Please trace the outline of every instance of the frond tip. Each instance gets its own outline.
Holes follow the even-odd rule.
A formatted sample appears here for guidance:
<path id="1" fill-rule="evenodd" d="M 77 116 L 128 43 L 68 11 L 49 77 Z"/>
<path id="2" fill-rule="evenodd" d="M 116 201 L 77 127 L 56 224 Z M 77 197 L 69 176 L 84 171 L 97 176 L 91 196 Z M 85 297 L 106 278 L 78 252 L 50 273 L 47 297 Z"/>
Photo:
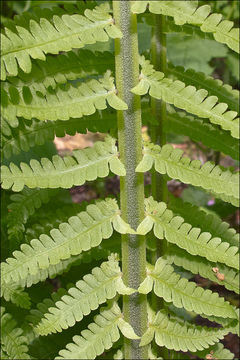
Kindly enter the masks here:
<path id="1" fill-rule="evenodd" d="M 54 155 L 51 162 L 48 158 L 42 158 L 40 162 L 36 160 L 30 160 L 30 164 L 20 163 L 20 168 L 11 162 L 9 167 L 3 165 L 1 169 L 1 175 L 2 187 L 8 190 L 11 186 L 13 191 L 21 191 L 25 185 L 32 189 L 37 187 L 42 188 L 70 188 L 75 185 L 81 185 L 88 181 L 94 180 L 98 177 L 102 178 L 107 176 L 109 173 L 109 168 L 114 173 L 120 176 L 125 176 L 125 169 L 118 157 L 117 147 L 115 145 L 115 140 L 107 136 L 104 142 L 96 142 L 92 148 L 88 148 L 81 150 L 74 150 L 72 156 L 62 157 L 58 155 Z"/>

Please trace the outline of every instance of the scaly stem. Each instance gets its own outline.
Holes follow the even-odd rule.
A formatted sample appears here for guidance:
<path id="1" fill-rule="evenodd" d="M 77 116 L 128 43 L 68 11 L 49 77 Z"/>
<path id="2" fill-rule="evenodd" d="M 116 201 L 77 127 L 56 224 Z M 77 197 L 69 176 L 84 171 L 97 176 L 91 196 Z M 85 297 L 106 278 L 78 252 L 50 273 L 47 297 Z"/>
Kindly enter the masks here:
<path id="1" fill-rule="evenodd" d="M 118 111 L 118 141 L 120 153 L 120 157 L 124 164 L 126 169 L 126 176 L 120 178 L 120 192 L 121 210 L 124 220 L 130 224 L 133 229 L 136 229 L 144 216 L 144 181 L 143 174 L 137 173 L 134 170 L 142 158 L 141 111 L 141 106 L 140 97 L 132 94 L 130 90 L 138 83 L 139 79 L 138 43 L 137 34 L 137 22 L 136 15 L 131 13 L 130 8 L 130 1 L 123 0 L 113 1 L 113 13 L 116 25 L 120 28 L 123 34 L 122 39 L 115 39 L 115 46 L 116 82 L 119 97 L 126 102 L 128 106 L 128 110 L 124 111 Z M 145 277 L 146 267 L 146 250 L 145 237 L 137 235 L 124 235 L 122 238 L 122 259 L 123 279 L 125 284 L 130 287 L 137 289 Z M 141 336 L 147 330 L 147 302 L 146 295 L 141 295 L 136 292 L 135 294 L 123 297 L 123 312 L 125 320 L 131 324 L 137 335 Z M 131 340 L 125 339 L 124 348 L 124 359 L 148 359 L 147 346 L 139 347 L 139 340 Z"/>

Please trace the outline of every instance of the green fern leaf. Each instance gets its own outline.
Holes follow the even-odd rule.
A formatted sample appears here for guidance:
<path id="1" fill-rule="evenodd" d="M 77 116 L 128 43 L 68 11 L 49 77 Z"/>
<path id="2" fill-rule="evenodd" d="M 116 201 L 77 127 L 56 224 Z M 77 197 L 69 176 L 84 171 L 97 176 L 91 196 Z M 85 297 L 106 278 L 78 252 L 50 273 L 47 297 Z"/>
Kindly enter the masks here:
<path id="1" fill-rule="evenodd" d="M 215 150 L 220 151 L 227 155 L 231 156 L 234 159 L 239 160 L 239 142 L 236 138 L 231 137 L 229 133 L 221 129 L 216 125 L 211 124 L 204 121 L 204 120 L 187 115 L 185 112 L 175 111 L 172 108 L 167 114 L 167 120 L 163 124 L 165 132 L 170 133 L 178 134 L 188 136 L 195 141 L 200 142 L 206 146 Z"/>
<path id="2" fill-rule="evenodd" d="M 5 309 L 1 307 L 1 339 L 2 351 L 7 354 L 10 359 L 14 359 L 18 360 L 23 359 L 31 359 L 27 353 L 28 349 L 26 344 L 27 340 L 23 335 L 23 330 L 16 327 L 16 322 L 12 319 L 11 314 L 5 313 Z"/>
<path id="3" fill-rule="evenodd" d="M 208 96 L 217 96 L 219 101 L 227 104 L 231 110 L 239 112 L 239 91 L 233 88 L 227 84 L 223 84 L 223 82 L 210 76 L 206 76 L 203 72 L 198 72 L 192 69 L 184 69 L 184 67 L 178 66 L 175 67 L 172 63 L 168 63 L 167 70 L 167 74 L 174 76 L 174 78 L 184 82 L 187 86 L 191 85 L 195 86 L 197 90 L 204 89 L 208 91 Z"/>
<path id="4" fill-rule="evenodd" d="M 150 170 L 150 169 L 154 163 L 156 171 L 162 174 L 168 174 L 168 176 L 174 179 L 178 179 L 186 184 L 190 184 L 201 187 L 206 190 L 214 193 L 218 196 L 224 195 L 233 197 L 233 200 L 228 198 L 225 200 L 232 200 L 233 205 L 235 205 L 239 198 L 239 177 L 238 173 L 233 173 L 228 169 L 223 169 L 219 166 L 209 162 L 202 164 L 200 160 L 192 160 L 189 158 L 183 156 L 183 151 L 179 149 L 175 149 L 170 144 L 164 145 L 161 149 L 160 146 L 146 143 L 143 158 L 135 170 L 138 172 L 144 172 Z"/>
<path id="5" fill-rule="evenodd" d="M 190 254 L 174 245 L 169 244 L 165 256 L 168 262 L 180 266 L 190 272 L 194 274 L 198 274 L 207 279 L 224 286 L 229 290 L 239 294 L 239 273 L 237 270 L 228 267 L 223 264 L 215 262 L 211 262 L 202 257 Z M 213 270 L 214 268 L 218 268 L 220 273 L 224 275 L 224 279 L 222 280 L 218 279 L 215 272 Z"/>
<path id="6" fill-rule="evenodd" d="M 154 322 L 150 323 L 149 328 L 142 338 L 140 345 L 141 346 L 148 344 L 153 338 L 155 334 L 155 340 L 158 346 L 165 346 L 169 349 L 172 349 L 178 351 L 188 351 L 195 352 L 198 350 L 203 350 L 207 348 L 222 339 L 227 332 L 226 330 L 222 329 L 209 328 L 205 327 L 201 327 L 185 322 L 180 322 L 173 318 L 169 317 L 165 311 L 161 309 L 156 315 Z"/>
<path id="7" fill-rule="evenodd" d="M 140 285 L 138 291 L 145 294 L 150 292 L 154 286 L 154 293 L 159 297 L 163 297 L 164 301 L 171 302 L 178 308 L 184 308 L 188 311 L 193 311 L 198 314 L 202 314 L 220 316 L 224 318 L 236 318 L 236 314 L 232 306 L 216 293 L 209 290 L 205 290 L 202 288 L 197 286 L 195 282 L 191 282 L 177 274 L 172 266 L 168 264 L 166 260 L 159 258 L 154 266 L 148 266 L 147 271 L 147 276 L 144 281 Z"/>
<path id="8" fill-rule="evenodd" d="M 147 6 L 149 3 L 149 11 L 156 14 L 166 15 L 174 18 L 175 23 L 178 25 L 182 25 L 186 23 L 199 25 L 202 32 L 212 33 L 216 41 L 226 44 L 229 48 L 239 53 L 239 28 L 233 28 L 234 24 L 232 21 L 226 20 L 222 20 L 222 15 L 215 13 L 210 14 L 212 9 L 209 5 L 205 5 L 198 7 L 198 1 L 164 1 L 160 0 L 156 1 L 134 1 L 132 8 L 133 13 L 140 13 L 145 12 Z"/>
<path id="9" fill-rule="evenodd" d="M 225 222 L 216 214 L 214 212 L 208 213 L 203 209 L 205 208 L 200 208 L 187 202 L 183 202 L 181 198 L 170 196 L 168 207 L 176 214 L 181 216 L 190 224 L 195 227 L 200 227 L 202 231 L 209 232 L 211 233 L 213 237 L 220 237 L 224 242 L 228 242 L 230 246 L 239 246 L 239 235 L 234 228 L 230 227 L 229 223 Z"/>
<path id="10" fill-rule="evenodd" d="M 73 343 L 68 344 L 64 350 L 61 350 L 55 360 L 60 359 L 95 359 L 99 355 L 100 355 L 106 350 L 110 349 L 112 346 L 120 337 L 118 326 L 118 322 L 122 315 L 117 303 L 113 303 L 113 305 L 106 308 L 101 309 L 100 314 L 94 318 L 94 322 L 89 325 L 87 329 L 82 331 L 81 336 L 77 335 L 73 337 Z"/>
<path id="11" fill-rule="evenodd" d="M 178 216 L 174 216 L 173 212 L 167 209 L 166 204 L 162 202 L 160 204 L 152 199 L 154 198 L 150 198 L 145 201 L 146 207 L 146 217 L 139 226 L 137 230 L 137 234 L 144 235 L 147 233 L 153 228 L 155 236 L 159 239 L 166 238 L 167 241 L 174 244 L 190 253 L 192 255 L 198 255 L 206 258 L 210 261 L 223 263 L 230 267 L 232 267 L 239 270 L 239 259 L 238 248 L 234 246 L 229 246 L 227 242 L 222 242 L 220 238 L 213 238 L 209 232 L 201 232 L 201 229 L 192 227 L 190 224 L 184 222 L 183 218 Z"/>
<path id="12" fill-rule="evenodd" d="M 67 83 L 69 80 L 71 81 L 88 77 L 92 75 L 102 75 L 108 70 L 114 71 L 114 58 L 112 53 L 108 52 L 93 52 L 89 50 L 81 50 L 77 51 L 72 51 L 65 54 L 61 54 L 57 56 L 48 56 L 45 61 L 37 60 L 32 63 L 32 68 L 31 73 L 27 74 L 21 70 L 19 72 L 18 77 L 9 77 L 7 80 L 10 84 L 17 88 L 20 93 L 23 91 L 23 95 L 24 99 L 27 99 L 27 95 L 30 95 L 29 92 L 34 95 L 35 92 L 39 92 L 43 95 L 47 94 L 48 89 L 55 89 L 58 85 Z"/>
<path id="13" fill-rule="evenodd" d="M 36 160 L 30 160 L 30 164 L 21 163 L 20 168 L 11 162 L 9 167 L 3 165 L 1 168 L 2 174 L 1 179 L 3 188 L 7 189 L 11 187 L 13 191 L 21 191 L 25 185 L 32 189 L 37 187 L 42 188 L 70 188 L 75 185 L 81 185 L 88 181 L 94 180 L 98 177 L 106 177 L 109 173 L 109 167 L 116 175 L 125 176 L 125 168 L 118 158 L 118 153 L 115 145 L 115 140 L 107 136 L 104 142 L 96 142 L 92 148 L 88 148 L 81 150 L 74 150 L 72 156 L 67 156 L 63 158 L 58 155 L 54 155 L 51 162 L 48 158 L 42 158 L 40 162 Z"/>
<path id="14" fill-rule="evenodd" d="M 17 282 L 21 279 L 26 279 L 29 274 L 34 275 L 38 273 L 39 269 L 47 269 L 51 265 L 56 265 L 62 260 L 68 259 L 73 255 L 77 255 L 81 253 L 99 245 L 103 239 L 109 239 L 113 232 L 114 220 L 120 218 L 119 211 L 116 201 L 112 199 L 106 199 L 108 200 L 99 202 L 95 205 L 92 204 L 87 207 L 85 212 L 81 212 L 76 216 L 70 217 L 67 223 L 60 224 L 59 229 L 51 229 L 50 235 L 42 234 L 39 239 L 35 239 L 31 240 L 30 244 L 22 244 L 19 251 L 13 251 L 13 258 L 9 258 L 2 264 L 2 275 L 6 283 L 12 281 Z M 131 233 L 130 227 L 125 225 L 123 228 L 118 227 L 118 231 L 125 233 L 129 231 Z"/>
<path id="15" fill-rule="evenodd" d="M 121 99 L 117 97 L 114 83 L 114 79 L 110 75 L 110 71 L 107 71 L 105 75 L 98 80 L 94 79 L 84 83 L 80 83 L 76 86 L 70 85 L 69 82 L 65 88 L 58 87 L 50 92 L 43 96 L 37 93 L 33 95 L 29 91 L 26 97 L 24 97 L 24 92 L 19 92 L 17 88 L 5 82 L 2 92 L 7 99 L 8 100 L 2 102 L 2 115 L 10 124 L 16 121 L 16 117 L 22 117 L 29 120 L 33 118 L 43 121 L 49 120 L 53 121 L 60 120 L 68 120 L 71 118 L 80 118 L 85 115 L 91 115 L 95 113 L 97 109 L 102 110 L 107 109 L 106 100 L 110 106 L 118 110 L 126 110 L 127 106 Z M 4 94 L 9 94 L 9 96 Z"/>
<path id="16" fill-rule="evenodd" d="M 31 305 L 30 297 L 29 297 L 28 293 L 24 292 L 22 288 L 18 285 L 12 282 L 7 284 L 1 278 L 1 287 L 0 296 L 4 298 L 6 301 L 10 301 L 14 304 L 22 308 L 29 309 Z"/>
<path id="17" fill-rule="evenodd" d="M 37 333 L 41 335 L 46 335 L 50 333 L 55 333 L 67 328 L 75 325 L 75 323 L 82 320 L 83 316 L 88 315 L 93 310 L 97 309 L 99 305 L 115 297 L 121 286 L 117 286 L 122 282 L 121 277 L 121 271 L 117 261 L 114 257 L 110 257 L 108 262 L 104 262 L 101 266 L 93 269 L 91 274 L 85 275 L 82 280 L 78 281 L 75 286 L 68 290 L 68 294 L 63 296 L 61 300 L 56 303 L 54 307 L 49 308 L 48 312 L 37 326 L 36 329 Z M 135 291 L 126 288 L 125 291 L 131 293 Z"/>
<path id="18" fill-rule="evenodd" d="M 175 81 L 166 77 L 163 73 L 154 70 L 150 62 L 143 57 L 140 58 L 140 63 L 142 70 L 140 77 L 140 81 L 138 85 L 132 89 L 132 92 L 139 95 L 144 95 L 149 91 L 150 96 L 157 99 L 161 99 L 170 104 L 203 118 L 208 118 L 211 123 L 219 125 L 225 130 L 230 130 L 232 136 L 239 139 L 240 135 L 239 132 L 239 118 L 236 118 L 238 112 L 232 111 L 227 111 L 228 107 L 227 103 L 217 103 L 219 99 L 215 96 L 208 96 L 208 91 L 204 89 L 197 90 L 194 86 L 186 86 L 185 83 L 178 80 Z"/>
<path id="19" fill-rule="evenodd" d="M 2 129 L 2 156 L 7 159 L 13 155 L 18 154 L 22 151 L 28 152 L 28 150 L 36 145 L 42 145 L 48 141 L 54 140 L 55 136 L 59 137 L 63 137 L 67 134 L 72 136 L 78 133 L 85 133 L 88 131 L 106 133 L 111 129 L 116 128 L 116 116 L 110 112 L 104 111 L 103 113 L 97 112 L 90 116 L 79 119 L 70 119 L 67 121 L 63 121 L 59 120 L 54 122 L 49 121 L 44 122 L 34 119 L 28 122 L 20 117 L 20 122 L 18 128 L 12 128 L 6 123 L 6 121 L 1 124 L 3 126 L 7 124 L 8 134 L 3 134 L 4 130 Z"/>
<path id="20" fill-rule="evenodd" d="M 92 10 L 86 9 L 83 16 L 78 14 L 70 15 L 65 14 L 61 16 L 55 15 L 50 19 L 42 18 L 38 20 L 30 20 L 29 25 L 29 29 L 21 26 L 16 25 L 15 32 L 5 27 L 3 35 L 1 34 L 2 53 L 1 66 L 1 80 L 5 80 L 7 76 L 16 76 L 19 70 L 18 65 L 24 72 L 29 73 L 31 70 L 31 59 L 35 59 L 46 60 L 45 54 L 57 54 L 61 51 L 69 51 L 75 48 L 81 48 L 88 44 L 93 44 L 98 41 L 105 42 L 112 38 L 122 38 L 121 31 L 114 25 L 112 16 L 109 14 L 110 10 L 109 4 L 105 3 Z"/>

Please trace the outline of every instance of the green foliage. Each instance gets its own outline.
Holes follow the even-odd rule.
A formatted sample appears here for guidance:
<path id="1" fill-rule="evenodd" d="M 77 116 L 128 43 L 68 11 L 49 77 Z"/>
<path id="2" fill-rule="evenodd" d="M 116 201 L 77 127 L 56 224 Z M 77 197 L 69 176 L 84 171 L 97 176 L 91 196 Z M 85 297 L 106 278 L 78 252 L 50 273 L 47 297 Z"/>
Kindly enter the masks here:
<path id="1" fill-rule="evenodd" d="M 98 80 L 94 79 L 84 83 L 81 83 L 75 86 L 69 84 L 69 82 L 65 88 L 58 87 L 54 92 L 47 92 L 45 96 L 41 95 L 41 93 L 32 95 L 26 86 L 26 91 L 21 92 L 15 87 L 6 83 L 3 87 L 2 92 L 3 96 L 2 101 L 2 115 L 10 124 L 15 122 L 17 117 L 23 117 L 26 119 L 30 119 L 35 118 L 42 121 L 49 120 L 53 121 L 60 120 L 68 120 L 71 118 L 79 118 L 85 115 L 92 115 L 97 109 L 100 110 L 107 109 L 106 100 L 111 107 L 120 110 L 126 109 L 126 104 L 116 96 L 116 92 L 112 77 L 110 75 L 110 71 L 107 71 L 105 75 Z M 8 92 L 10 96 L 7 95 Z"/>
<path id="2" fill-rule="evenodd" d="M 76 321 L 81 321 L 83 317 L 91 312 L 91 311 L 96 309 L 101 304 L 105 302 L 109 299 L 113 299 L 116 295 L 116 293 L 131 294 L 131 289 L 126 288 L 121 279 L 121 272 L 117 262 L 114 258 L 110 258 L 108 262 L 102 263 L 101 267 L 93 269 L 91 274 L 85 275 L 82 280 L 78 281 L 75 286 L 68 290 L 68 294 L 63 296 L 60 301 L 57 301 L 55 307 L 49 308 L 48 312 L 37 326 L 36 329 L 37 333 L 41 335 L 46 335 L 53 332 L 60 331 L 69 327 L 70 326 L 74 326 Z"/>
<path id="3" fill-rule="evenodd" d="M 234 159 L 239 160 L 239 154 L 238 150 L 239 146 L 238 140 L 230 136 L 226 131 L 222 130 L 216 125 L 208 123 L 201 119 L 188 115 L 182 111 L 174 111 L 172 108 L 167 115 L 167 120 L 164 124 L 164 129 L 167 133 L 171 133 L 184 135 L 188 136 L 195 141 L 200 142 L 206 146 L 230 156 Z"/>
<path id="4" fill-rule="evenodd" d="M 215 40 L 221 43 L 227 44 L 229 48 L 239 53 L 239 28 L 233 28 L 233 22 L 226 20 L 222 20 L 222 14 L 211 13 L 211 8 L 209 5 L 205 5 L 198 7 L 198 1 L 164 1 L 160 0 L 152 2 L 154 1 L 145 1 L 134 1 L 132 8 L 133 13 L 141 13 L 145 11 L 148 4 L 149 4 L 149 11 L 156 14 L 160 14 L 174 17 L 175 25 L 182 25 L 186 23 L 199 25 L 202 32 L 213 33 Z"/>
<path id="5" fill-rule="evenodd" d="M 184 82 L 187 86 L 191 85 L 195 86 L 197 90 L 203 89 L 207 89 L 209 96 L 217 96 L 220 103 L 221 102 L 226 103 L 231 110 L 238 111 L 239 106 L 239 91 L 234 89 L 228 84 L 224 84 L 221 80 L 208 76 L 201 72 L 197 72 L 192 69 L 185 69 L 180 66 L 175 67 L 169 62 L 167 70 L 168 75 L 172 75 L 174 78 Z"/>
<path id="6" fill-rule="evenodd" d="M 12 155 L 21 153 L 22 151 L 27 152 L 36 145 L 44 145 L 47 141 L 54 140 L 54 136 L 63 137 L 67 134 L 70 135 L 74 135 L 77 133 L 85 133 L 89 130 L 94 132 L 98 131 L 105 133 L 117 126 L 116 125 L 116 120 L 111 112 L 104 111 L 103 113 L 99 112 L 93 115 L 79 119 L 78 118 L 74 119 L 72 118 L 66 122 L 58 120 L 53 122 L 51 121 L 47 121 L 43 122 L 38 120 L 33 120 L 27 121 L 21 118 L 18 127 L 14 128 L 9 126 L 7 122 L 3 120 L 2 125 L 2 154 L 6 160 L 12 156 Z"/>
<path id="7" fill-rule="evenodd" d="M 3 297 L 6 301 L 10 301 L 20 307 L 23 308 L 29 309 L 31 304 L 29 295 L 25 292 L 23 290 L 18 284 L 9 282 L 11 283 L 6 283 L 3 281 L 1 281 L 1 297 Z"/>
<path id="8" fill-rule="evenodd" d="M 100 314 L 95 317 L 94 322 L 89 325 L 87 329 L 82 332 L 80 337 L 77 335 L 73 337 L 73 343 L 68 344 L 65 349 L 60 351 L 58 356 L 54 359 L 64 359 L 75 358 L 80 359 L 82 358 L 95 359 L 97 355 L 101 355 L 104 351 L 110 349 L 114 343 L 120 338 L 119 329 L 122 330 L 121 321 L 122 321 L 120 309 L 116 303 L 114 303 L 108 308 L 103 308 L 100 312 Z"/>
<path id="9" fill-rule="evenodd" d="M 157 172 L 161 174 L 165 174 L 174 179 L 178 179 L 185 183 L 194 185 L 195 186 L 199 186 L 210 192 L 214 191 L 220 198 L 225 195 L 230 197 L 225 201 L 230 201 L 233 205 L 238 206 L 239 196 L 239 180 L 238 173 L 234 173 L 229 169 L 224 169 L 221 167 L 210 162 L 202 164 L 200 160 L 192 160 L 187 157 L 183 157 L 183 151 L 179 149 L 175 149 L 169 144 L 165 145 L 161 148 L 160 146 L 151 144 L 146 144 L 142 161 L 137 166 L 136 171 L 143 172 L 150 170 L 153 164 Z"/>
<path id="10" fill-rule="evenodd" d="M 146 216 L 137 229 L 138 234 L 144 235 L 150 231 L 153 226 L 154 235 L 160 240 L 164 238 L 169 242 L 175 244 L 179 247 L 185 250 L 192 255 L 198 255 L 204 257 L 210 261 L 223 263 L 230 267 L 232 267 L 239 270 L 239 260 L 238 248 L 235 246 L 231 246 L 226 242 L 222 242 L 219 237 L 214 237 L 208 232 L 201 232 L 201 228 L 196 228 L 185 222 L 183 217 L 178 216 L 174 216 L 173 212 L 167 208 L 166 204 L 162 202 L 160 204 L 152 199 L 154 198 L 146 199 Z"/>
<path id="11" fill-rule="evenodd" d="M 212 262 L 203 257 L 190 254 L 186 251 L 174 245 L 170 244 L 168 247 L 166 254 L 166 258 L 169 262 L 181 267 L 193 274 L 198 274 L 207 279 L 224 286 L 231 291 L 234 291 L 235 293 L 239 293 L 239 271 L 238 271 L 223 264 L 218 262 Z M 216 266 L 220 273 L 224 275 L 224 279 L 219 279 L 216 275 L 213 270 Z"/>
<path id="12" fill-rule="evenodd" d="M 109 173 L 109 168 L 114 173 L 123 176 L 125 175 L 125 171 L 124 167 L 118 158 L 118 154 L 117 149 L 114 144 L 115 142 L 112 138 L 107 137 L 105 142 L 96 142 L 93 148 L 89 148 L 81 150 L 76 150 L 73 152 L 73 156 L 67 156 L 63 158 L 58 155 L 54 155 L 51 162 L 48 158 L 42 158 L 40 162 L 36 160 L 31 160 L 29 165 L 25 163 L 21 163 L 20 168 L 12 163 L 8 167 L 3 165 L 2 168 L 2 175 L 1 179 L 3 188 L 7 189 L 11 187 L 13 191 L 21 191 L 25 185 L 32 189 L 37 187 L 42 188 L 70 188 L 74 185 L 81 185 L 88 181 L 94 180 L 98 177 L 102 178 L 107 176 Z"/>
<path id="13" fill-rule="evenodd" d="M 21 359 L 25 360 L 26 359 L 30 359 L 29 355 L 27 354 L 28 350 L 26 343 L 27 343 L 27 339 L 23 335 L 23 329 L 16 327 L 16 322 L 11 315 L 5 312 L 5 308 L 1 308 L 1 326 L 2 332 L 1 341 L 2 349 L 4 356 L 7 355 L 7 358 L 12 359 L 17 359 L 17 360 Z"/>
<path id="14" fill-rule="evenodd" d="M 193 311 L 198 314 L 202 314 L 219 316 L 225 318 L 235 318 L 237 317 L 235 312 L 228 302 L 224 302 L 223 298 L 218 297 L 217 293 L 213 293 L 209 290 L 205 290 L 197 286 L 195 282 L 191 282 L 175 273 L 174 269 L 171 265 L 167 264 L 166 260 L 159 258 L 152 270 L 151 267 L 147 268 L 147 275 L 145 279 L 141 284 L 138 290 L 141 293 L 149 293 L 154 285 L 154 292 L 158 297 L 162 297 L 167 302 L 172 302 L 176 307 L 180 308 L 184 307 L 188 311 Z"/>
<path id="15" fill-rule="evenodd" d="M 83 16 L 78 14 L 71 15 L 65 14 L 61 16 L 53 15 L 52 19 L 41 18 L 39 22 L 30 18 L 28 26 L 24 27 L 16 25 L 15 29 L 11 30 L 6 27 L 4 32 L 1 37 L 2 50 L 1 75 L 1 80 L 5 80 L 7 76 L 16 76 L 18 73 L 18 64 L 20 69 L 27 73 L 31 72 L 31 58 L 34 59 L 46 60 L 45 54 L 57 54 L 61 51 L 69 51 L 75 48 L 81 48 L 88 44 L 92 44 L 98 41 L 104 42 L 108 41 L 109 37 L 113 38 L 122 36 L 120 32 L 113 23 L 112 17 L 109 13 L 110 9 L 108 3 L 106 3 L 92 10 L 86 9 Z"/>
<path id="16" fill-rule="evenodd" d="M 201 359 L 233 359 L 234 355 L 219 342 L 228 333 L 239 334 L 239 311 L 236 307 L 235 297 L 239 292 L 239 236 L 234 228 L 234 207 L 239 205 L 239 180 L 236 172 L 239 142 L 239 91 L 235 89 L 238 76 L 237 55 L 231 51 L 239 52 L 239 29 L 234 27 L 238 19 L 236 2 L 192 1 L 132 1 L 131 6 L 122 0 L 121 8 L 129 7 L 129 13 L 117 14 L 117 2 L 103 1 L 5 1 L 3 5 L 1 43 L 1 145 L 3 165 L 1 169 L 2 197 L 2 231 L 1 295 L 4 306 L 1 310 L 1 359 L 125 359 L 136 353 L 139 360 L 144 352 L 149 359 L 189 359 L 195 356 Z M 55 137 L 94 133 L 93 146 L 62 155 L 57 154 L 53 144 Z M 169 177 L 191 185 L 187 190 L 192 195 L 187 199 L 198 206 L 187 203 L 167 192 L 166 184 Z M 174 144 L 183 142 L 181 136 L 175 141 L 176 135 L 188 136 L 196 148 L 203 149 L 205 160 L 195 160 L 198 155 L 187 157 Z M 137 47 L 133 57 L 135 19 L 138 23 L 140 77 L 137 82 L 137 72 L 125 78 L 122 74 L 130 68 L 138 69 Z M 150 185 L 154 197 L 145 199 L 145 214 L 139 196 L 143 183 L 143 174 L 135 175 L 134 172 L 147 172 L 147 196 Z M 141 150 L 141 132 L 140 113 L 148 130 Z M 139 262 L 135 268 L 125 255 L 126 245 Z M 128 209 L 129 202 L 143 211 L 136 220 Z M 84 193 L 89 201 L 75 204 L 74 191 Z M 118 17 L 132 18 L 131 36 Z M 200 316 L 210 322 L 208 327 L 195 325 Z M 211 207 L 205 203 L 212 197 L 217 203 Z M 118 203 L 118 177 L 120 177 L 120 207 Z M 219 164 L 219 158 L 229 164 L 227 169 Z M 164 144 L 167 132 L 171 144 Z M 204 286 L 195 275 L 205 278 Z M 145 234 L 149 246 L 145 254 Z M 163 55 L 165 42 L 168 62 Z M 215 285 L 221 285 L 221 291 L 215 292 Z M 144 303 L 149 313 L 142 313 Z M 126 147 L 125 135 L 131 140 Z M 134 133 L 135 119 L 139 126 Z"/>
<path id="17" fill-rule="evenodd" d="M 238 112 L 232 111 L 225 111 L 228 109 L 228 105 L 224 103 L 217 104 L 218 100 L 217 96 L 208 96 L 208 91 L 204 89 L 197 90 L 194 86 L 188 86 L 182 81 L 165 78 L 165 75 L 161 72 L 155 71 L 149 61 L 142 57 L 139 60 L 142 68 L 139 84 L 131 90 L 132 92 L 139 95 L 144 95 L 149 91 L 150 96 L 156 99 L 161 99 L 166 102 L 200 117 L 209 119 L 209 121 L 220 126 L 225 130 L 230 130 L 232 136 L 239 139 L 239 118 L 236 118 Z"/>
<path id="18" fill-rule="evenodd" d="M 85 211 L 69 218 L 68 222 L 60 224 L 59 228 L 50 230 L 50 236 L 45 234 L 40 235 L 39 239 L 35 239 L 31 240 L 30 244 L 22 244 L 19 251 L 13 251 L 13 258 L 8 258 L 2 265 L 1 271 L 5 282 L 16 281 L 27 279 L 28 274 L 35 275 L 41 269 L 46 269 L 51 265 L 57 265 L 62 260 L 68 259 L 73 255 L 77 255 L 81 253 L 99 245 L 103 239 L 107 239 L 111 237 L 114 229 L 121 233 L 131 232 L 130 227 L 120 218 L 119 211 L 116 201 L 112 199 L 100 202 L 95 205 L 88 205 Z"/>
<path id="19" fill-rule="evenodd" d="M 8 207 L 8 214 L 7 219 L 8 233 L 10 244 L 14 243 L 15 241 L 18 243 L 23 239 L 23 233 L 25 229 L 25 225 L 29 217 L 34 214 L 36 210 L 40 208 L 42 204 L 45 204 L 50 201 L 50 197 L 56 195 L 56 191 L 50 191 L 46 189 L 39 189 L 33 190 L 26 188 L 24 188 L 21 194 L 15 194 L 10 196 L 11 202 Z"/>
<path id="20" fill-rule="evenodd" d="M 185 322 L 177 322 L 175 318 L 169 317 L 165 311 L 161 309 L 156 315 L 153 321 L 150 325 L 149 328 L 142 338 L 141 343 L 142 346 L 150 343 L 155 334 L 155 339 L 156 343 L 160 346 L 165 346 L 169 349 L 173 349 L 177 351 L 188 351 L 195 352 L 198 350 L 202 350 L 209 347 L 210 345 L 214 345 L 218 340 L 223 338 L 227 331 L 223 329 L 213 329 L 205 327 L 201 327 Z"/>

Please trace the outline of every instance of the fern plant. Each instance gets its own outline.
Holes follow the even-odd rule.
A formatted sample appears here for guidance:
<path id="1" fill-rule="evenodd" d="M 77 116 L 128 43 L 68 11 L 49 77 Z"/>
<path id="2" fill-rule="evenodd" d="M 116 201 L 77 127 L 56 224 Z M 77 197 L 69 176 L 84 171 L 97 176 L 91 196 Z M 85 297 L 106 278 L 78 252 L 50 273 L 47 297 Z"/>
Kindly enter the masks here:
<path id="1" fill-rule="evenodd" d="M 208 280 L 208 284 L 217 283 L 233 293 L 239 293 L 239 238 L 235 230 L 216 213 L 178 199 L 168 192 L 167 180 L 174 179 L 211 195 L 222 207 L 227 204 L 232 209 L 239 204 L 239 184 L 237 171 L 214 162 L 197 160 L 172 145 L 168 134 L 184 135 L 218 155 L 222 153 L 238 161 L 239 119 L 237 115 L 239 104 L 239 92 L 230 85 L 194 69 L 178 66 L 168 60 L 167 35 L 177 33 L 222 44 L 230 56 L 239 51 L 239 31 L 229 19 L 211 9 L 208 1 L 149 1 L 62 1 L 50 3 L 34 1 L 26 2 L 24 12 L 19 3 L 6 1 L 1 36 L 1 66 L 2 164 L 1 173 L 2 195 L 2 248 L 1 277 L 2 359 L 193 359 L 233 359 L 234 355 L 220 342 L 228 333 L 239 334 L 239 313 L 233 301 L 197 284 L 194 276 L 199 275 Z M 105 179 L 114 174 L 120 177 L 120 198 L 102 197 L 95 202 L 72 204 L 68 189 L 91 182 L 102 189 Z M 61 156 L 48 146 L 55 138 L 89 131 L 104 134 L 93 146 Z M 140 54 L 139 47 L 143 40 L 137 31 L 142 25 L 152 32 L 150 46 Z M 144 192 L 144 175 L 147 171 L 151 176 L 151 189 Z M 148 126 L 149 136 L 142 138 L 142 123 Z"/>

